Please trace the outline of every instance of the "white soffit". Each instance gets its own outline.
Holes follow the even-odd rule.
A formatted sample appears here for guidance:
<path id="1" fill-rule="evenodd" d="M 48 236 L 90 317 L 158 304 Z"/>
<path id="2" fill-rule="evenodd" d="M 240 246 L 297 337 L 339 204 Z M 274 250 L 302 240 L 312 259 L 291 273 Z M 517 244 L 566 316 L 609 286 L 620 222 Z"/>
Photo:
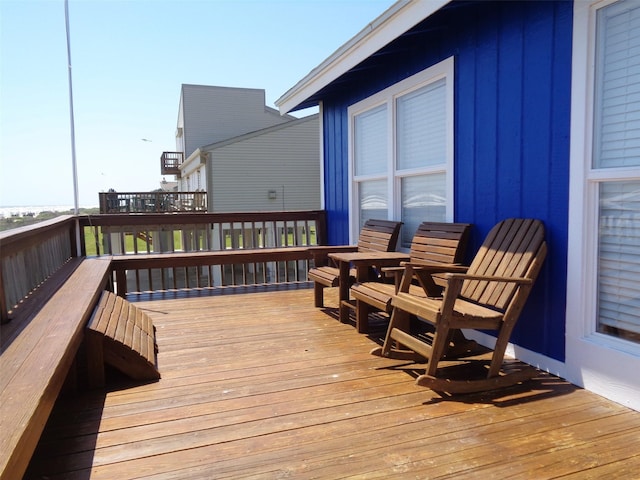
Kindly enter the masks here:
<path id="1" fill-rule="evenodd" d="M 275 104 L 279 109 L 281 114 L 286 114 L 323 88 L 354 67 L 414 26 L 440 9 L 452 0 L 399 0 L 346 43 L 342 46 L 278 99 Z"/>

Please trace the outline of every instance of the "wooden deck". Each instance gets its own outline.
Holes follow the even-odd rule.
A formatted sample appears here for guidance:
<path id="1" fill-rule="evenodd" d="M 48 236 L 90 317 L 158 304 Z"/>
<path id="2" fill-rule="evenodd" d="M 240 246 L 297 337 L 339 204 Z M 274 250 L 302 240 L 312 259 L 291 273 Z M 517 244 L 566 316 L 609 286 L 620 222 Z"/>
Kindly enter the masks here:
<path id="1" fill-rule="evenodd" d="M 413 383 L 416 366 L 369 355 L 376 341 L 337 321 L 337 289 L 327 290 L 327 310 L 313 308 L 313 289 L 293 290 L 161 300 L 136 303 L 150 314 L 157 327 L 161 381 L 139 386 L 113 378 L 108 391 L 85 392 L 58 402 L 25 478 L 52 479 L 240 479 L 436 478 L 531 479 L 638 478 L 640 470 L 640 414 L 545 374 L 526 384 L 497 392 L 446 398 Z"/>

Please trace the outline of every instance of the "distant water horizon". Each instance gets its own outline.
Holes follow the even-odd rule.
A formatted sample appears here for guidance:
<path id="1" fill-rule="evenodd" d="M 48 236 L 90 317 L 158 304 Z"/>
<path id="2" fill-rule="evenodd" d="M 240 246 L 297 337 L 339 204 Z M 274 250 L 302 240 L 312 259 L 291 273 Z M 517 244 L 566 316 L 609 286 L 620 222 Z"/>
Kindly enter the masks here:
<path id="1" fill-rule="evenodd" d="M 31 215 L 36 216 L 41 213 L 46 211 L 59 212 L 66 212 L 74 209 L 74 205 L 21 205 L 17 206 L 0 206 L 0 217 L 6 218 L 14 216 L 22 216 Z M 99 205 L 92 205 L 90 206 L 81 206 L 78 208 L 97 208 Z"/>

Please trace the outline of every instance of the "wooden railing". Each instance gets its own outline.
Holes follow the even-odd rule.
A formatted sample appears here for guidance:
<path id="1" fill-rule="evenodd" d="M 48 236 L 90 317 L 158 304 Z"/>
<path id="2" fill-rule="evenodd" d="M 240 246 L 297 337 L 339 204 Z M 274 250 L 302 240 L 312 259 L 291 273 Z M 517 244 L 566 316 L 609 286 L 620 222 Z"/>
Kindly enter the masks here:
<path id="1" fill-rule="evenodd" d="M 156 192 L 107 192 L 99 193 L 100 214 L 157 213 L 194 212 L 207 212 L 207 192 L 170 192 L 158 191 Z"/>
<path id="2" fill-rule="evenodd" d="M 182 251 L 206 251 L 232 249 L 320 245 L 326 244 L 325 211 L 290 211 L 286 212 L 223 213 L 182 213 L 174 215 L 155 214 L 135 215 L 88 215 L 79 217 L 79 224 L 84 229 L 83 233 L 87 255 L 107 255 L 159 253 Z"/>
<path id="3" fill-rule="evenodd" d="M 264 284 L 305 281 L 310 259 L 307 247 L 326 244 L 325 211 L 303 211 L 298 212 L 277 212 L 214 214 L 204 213 L 113 215 L 64 216 L 30 226 L 0 233 L 0 320 L 5 321 L 10 317 L 10 312 L 53 274 L 75 256 L 115 256 L 127 259 L 161 257 L 166 253 L 218 252 L 205 259 L 191 258 L 185 261 L 185 255 L 163 258 L 160 262 L 161 268 L 138 268 L 141 262 L 130 262 L 137 267 L 126 271 L 126 292 L 167 289 L 197 288 L 233 285 Z M 226 252 L 243 253 L 239 255 L 221 255 Z"/>
<path id="4" fill-rule="evenodd" d="M 64 216 L 51 220 L 42 222 L 34 225 L 0 233 L 0 319 L 3 323 L 8 319 L 10 311 L 51 275 L 77 254 L 76 229 L 76 218 L 72 216 Z"/>
<path id="5" fill-rule="evenodd" d="M 221 286 L 306 282 L 310 257 L 305 247 L 326 244 L 325 211 L 301 211 L 297 212 L 273 212 L 210 214 L 206 213 L 169 215 L 158 214 L 138 215 L 105 215 L 81 217 L 80 221 L 88 255 L 140 256 L 141 261 L 119 259 L 118 264 L 127 268 L 126 286 L 118 285 L 119 292 L 133 292 Z M 219 256 L 200 256 L 198 260 L 173 257 L 161 258 L 163 254 L 191 252 L 228 252 L 238 250 L 249 255 Z M 289 251 L 281 251 L 290 247 Z"/>

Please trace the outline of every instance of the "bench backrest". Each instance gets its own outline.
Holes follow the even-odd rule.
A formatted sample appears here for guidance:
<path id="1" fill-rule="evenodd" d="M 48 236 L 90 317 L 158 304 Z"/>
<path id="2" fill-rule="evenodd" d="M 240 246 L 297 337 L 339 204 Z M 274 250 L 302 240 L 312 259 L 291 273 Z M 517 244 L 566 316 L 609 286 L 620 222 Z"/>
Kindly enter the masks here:
<path id="1" fill-rule="evenodd" d="M 496 276 L 514 278 L 527 278 L 534 281 L 539 273 L 543 261 L 546 255 L 546 248 L 544 227 L 541 221 L 533 219 L 512 219 L 501 221 L 490 231 L 471 264 L 468 270 L 468 275 Z M 520 287 L 517 283 L 465 280 L 462 287 L 461 296 L 476 303 L 502 311 L 508 307 Z"/>
<path id="2" fill-rule="evenodd" d="M 151 317 L 141 309 L 110 291 L 104 291 L 96 308 L 87 326 L 87 339 L 89 363 L 89 378 L 91 386 L 103 386 L 105 381 L 103 363 L 109 364 L 131 378 L 138 380 L 156 380 L 160 378 L 160 374 L 157 368 L 157 345 L 155 339 L 155 329 Z"/>
<path id="3" fill-rule="evenodd" d="M 394 251 L 397 243 L 402 222 L 384 220 L 368 219 L 360 232 L 360 234 L 357 245 L 358 251 Z"/>

